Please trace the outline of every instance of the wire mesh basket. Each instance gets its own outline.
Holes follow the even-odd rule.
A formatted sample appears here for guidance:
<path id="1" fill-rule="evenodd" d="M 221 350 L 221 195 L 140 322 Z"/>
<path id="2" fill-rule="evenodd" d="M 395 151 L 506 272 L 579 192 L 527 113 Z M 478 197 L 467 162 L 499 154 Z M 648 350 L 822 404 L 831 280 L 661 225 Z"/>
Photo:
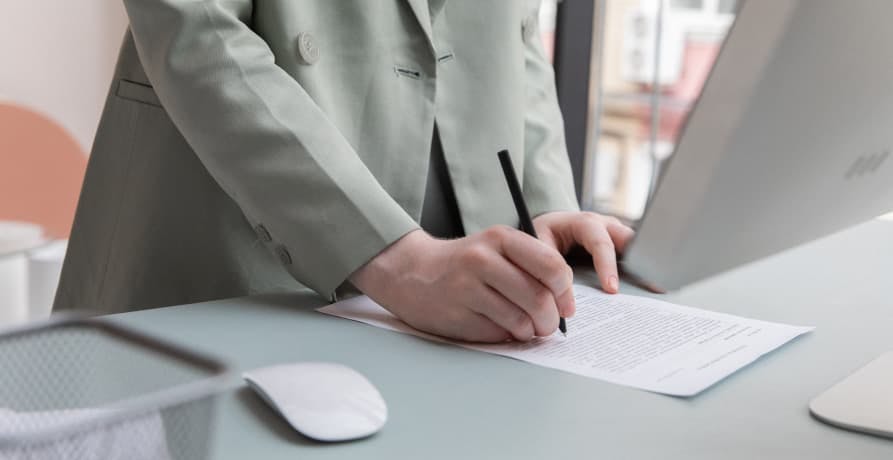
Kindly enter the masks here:
<path id="1" fill-rule="evenodd" d="M 0 460 L 86 459 L 169 460 L 179 459 L 198 460 L 209 458 L 215 405 L 218 394 L 228 386 L 232 376 L 221 363 L 104 320 L 67 318 L 55 320 L 19 329 L 0 335 Z"/>

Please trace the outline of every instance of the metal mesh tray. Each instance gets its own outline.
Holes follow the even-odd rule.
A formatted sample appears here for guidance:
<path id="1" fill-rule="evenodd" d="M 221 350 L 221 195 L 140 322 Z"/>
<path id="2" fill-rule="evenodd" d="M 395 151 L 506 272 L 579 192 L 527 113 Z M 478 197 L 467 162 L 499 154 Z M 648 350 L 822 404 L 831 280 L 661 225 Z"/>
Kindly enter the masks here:
<path id="1" fill-rule="evenodd" d="M 103 319 L 62 318 L 0 333 L 0 459 L 129 459 L 182 459 L 197 460 L 210 458 L 211 435 L 217 396 L 235 379 L 223 363 Z"/>

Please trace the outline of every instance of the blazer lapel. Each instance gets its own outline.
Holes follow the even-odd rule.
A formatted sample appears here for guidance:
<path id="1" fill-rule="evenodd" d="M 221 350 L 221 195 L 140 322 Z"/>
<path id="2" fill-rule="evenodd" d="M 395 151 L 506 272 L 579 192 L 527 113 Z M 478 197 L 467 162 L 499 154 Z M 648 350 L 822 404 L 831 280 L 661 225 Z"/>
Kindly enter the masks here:
<path id="1" fill-rule="evenodd" d="M 420 26 L 425 34 L 430 49 L 436 56 L 436 51 L 434 46 L 432 28 L 432 21 L 430 15 L 428 0 L 406 0 L 413 12 Z"/>

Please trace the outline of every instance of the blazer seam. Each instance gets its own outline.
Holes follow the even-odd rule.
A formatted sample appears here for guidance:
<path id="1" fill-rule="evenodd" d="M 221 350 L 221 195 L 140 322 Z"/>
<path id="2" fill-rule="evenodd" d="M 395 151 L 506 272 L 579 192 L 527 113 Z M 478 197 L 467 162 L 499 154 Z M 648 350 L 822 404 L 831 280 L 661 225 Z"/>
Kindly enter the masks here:
<path id="1" fill-rule="evenodd" d="M 238 70 L 241 81 L 244 82 L 245 87 L 260 101 L 264 109 L 277 124 L 287 132 L 291 134 L 291 138 L 303 149 L 308 150 L 297 136 L 293 134 L 287 124 L 283 123 L 276 115 L 271 108 L 266 100 L 256 89 L 250 82 L 242 65 L 237 59 L 234 59 L 235 66 Z M 213 16 L 208 10 L 207 2 L 203 2 L 203 9 L 206 18 L 210 23 L 218 40 L 222 43 L 225 48 L 229 48 L 228 41 L 224 38 L 220 32 L 218 25 Z"/>
<path id="2" fill-rule="evenodd" d="M 109 246 L 107 251 L 97 294 L 98 303 L 103 304 L 106 297 L 105 285 L 107 280 L 108 273 L 108 269 L 117 238 L 121 214 L 125 199 L 124 198 L 126 192 L 122 192 L 119 196 L 119 200 L 116 211 L 111 233 L 109 240 Z M 127 150 L 128 156 L 122 183 L 126 185 L 130 183 L 129 177 L 130 177 L 134 151 L 136 146 L 137 128 L 139 125 L 140 110 L 134 107 L 134 114 L 132 118 L 130 132 L 131 133 L 130 140 Z"/>

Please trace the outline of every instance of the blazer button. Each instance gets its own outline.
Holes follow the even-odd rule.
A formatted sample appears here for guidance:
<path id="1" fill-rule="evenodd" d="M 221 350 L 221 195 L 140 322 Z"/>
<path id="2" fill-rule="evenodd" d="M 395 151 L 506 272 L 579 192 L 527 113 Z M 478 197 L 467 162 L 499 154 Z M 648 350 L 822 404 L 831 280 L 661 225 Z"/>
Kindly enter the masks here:
<path id="1" fill-rule="evenodd" d="M 268 243 L 272 241 L 272 237 L 264 225 L 260 224 L 255 227 L 256 233 L 261 241 Z"/>
<path id="2" fill-rule="evenodd" d="M 303 63 L 307 65 L 311 65 L 317 62 L 319 58 L 319 50 L 315 38 L 309 33 L 303 32 L 298 34 L 297 41 L 297 50 L 298 56 Z"/>
<path id="3" fill-rule="evenodd" d="M 292 260 L 291 256 L 286 247 L 280 245 L 276 249 L 276 253 L 282 264 L 287 265 L 292 265 Z"/>

